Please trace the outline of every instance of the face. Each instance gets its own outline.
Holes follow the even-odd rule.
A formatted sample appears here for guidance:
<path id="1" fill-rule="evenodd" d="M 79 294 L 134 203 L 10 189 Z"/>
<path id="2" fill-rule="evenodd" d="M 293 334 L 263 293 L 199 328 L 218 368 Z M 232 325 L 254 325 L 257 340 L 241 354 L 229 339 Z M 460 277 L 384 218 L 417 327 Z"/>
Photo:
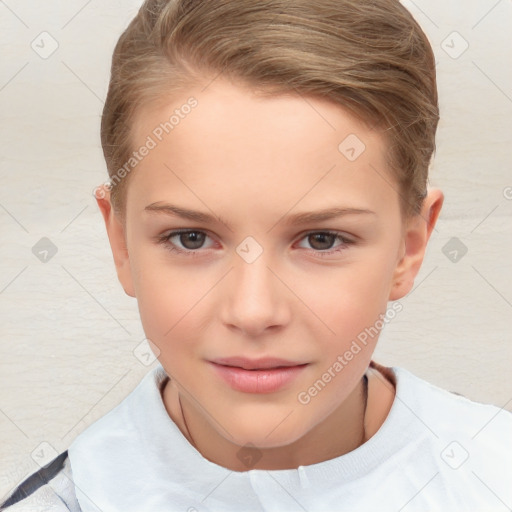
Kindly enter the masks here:
<path id="1" fill-rule="evenodd" d="M 136 297 L 146 336 L 158 347 L 160 363 L 175 382 L 185 403 L 220 435 L 241 446 L 249 442 L 261 447 L 279 447 L 300 439 L 339 407 L 354 389 L 369 364 L 379 335 L 352 344 L 366 330 L 379 325 L 389 302 L 403 295 L 399 288 L 406 252 L 397 189 L 386 165 L 384 139 L 331 102 L 294 95 L 263 97 L 218 78 L 204 91 L 197 89 L 169 99 L 166 108 L 141 111 L 134 130 L 134 147 L 144 146 L 150 136 L 156 143 L 131 174 L 126 199 L 126 273 L 119 274 L 127 292 Z M 198 103 L 159 141 L 154 131 L 193 95 Z"/>

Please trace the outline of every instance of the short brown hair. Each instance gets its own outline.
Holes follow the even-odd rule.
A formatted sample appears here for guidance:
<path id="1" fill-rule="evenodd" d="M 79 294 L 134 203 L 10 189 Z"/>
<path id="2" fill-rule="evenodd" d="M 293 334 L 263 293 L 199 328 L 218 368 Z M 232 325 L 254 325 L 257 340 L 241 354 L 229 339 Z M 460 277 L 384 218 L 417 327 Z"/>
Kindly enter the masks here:
<path id="1" fill-rule="evenodd" d="M 434 54 L 425 34 L 409 12 L 396 0 L 209 0 L 146 0 L 117 43 L 113 55 L 110 82 L 101 124 L 101 141 L 111 181 L 128 160 L 132 151 L 131 126 L 141 108 L 176 90 L 182 91 L 199 82 L 201 77 L 223 74 L 230 79 L 272 94 L 296 92 L 329 100 L 345 108 L 358 118 L 383 131 L 389 146 L 389 165 L 398 186 L 403 214 L 419 213 L 426 192 L 429 164 L 435 148 L 435 134 L 439 117 Z M 127 177 L 111 188 L 111 197 L 114 208 L 123 215 Z"/>

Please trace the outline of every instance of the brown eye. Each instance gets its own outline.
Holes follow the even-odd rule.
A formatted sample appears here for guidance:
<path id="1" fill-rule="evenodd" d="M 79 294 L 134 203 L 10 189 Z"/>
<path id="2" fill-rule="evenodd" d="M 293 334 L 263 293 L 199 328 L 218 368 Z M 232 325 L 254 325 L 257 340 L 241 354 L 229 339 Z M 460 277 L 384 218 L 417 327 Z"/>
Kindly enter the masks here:
<path id="1" fill-rule="evenodd" d="M 338 232 L 324 231 L 314 231 L 304 234 L 300 241 L 299 247 L 307 250 L 315 256 L 322 257 L 327 257 L 336 255 L 347 249 L 351 246 L 355 245 L 355 241 Z"/>
<path id="2" fill-rule="evenodd" d="M 213 247 L 213 241 L 205 232 L 197 230 L 177 230 L 158 238 L 159 243 L 161 243 L 173 252 L 180 253 L 186 255 L 199 255 L 205 252 L 200 249 L 207 249 Z M 210 239 L 210 245 L 205 244 L 206 239 Z"/>
<path id="3" fill-rule="evenodd" d="M 192 231 L 188 232 L 182 233 L 178 235 L 180 243 L 182 244 L 185 249 L 192 250 L 199 249 L 204 243 L 205 238 L 205 234 L 197 231 Z"/>
<path id="4" fill-rule="evenodd" d="M 308 241 L 311 247 L 316 250 L 326 250 L 331 249 L 333 245 L 337 238 L 337 235 L 329 233 L 320 232 L 316 233 L 308 234 Z"/>

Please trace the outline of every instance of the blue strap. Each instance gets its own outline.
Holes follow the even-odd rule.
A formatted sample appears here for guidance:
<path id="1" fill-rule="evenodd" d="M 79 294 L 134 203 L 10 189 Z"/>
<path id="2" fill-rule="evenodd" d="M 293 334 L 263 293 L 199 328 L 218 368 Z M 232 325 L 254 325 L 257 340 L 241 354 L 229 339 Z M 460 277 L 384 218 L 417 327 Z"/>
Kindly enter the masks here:
<path id="1" fill-rule="evenodd" d="M 51 480 L 61 471 L 68 456 L 67 450 L 54 459 L 48 464 L 28 477 L 20 484 L 13 491 L 6 501 L 0 504 L 0 511 L 2 511 L 6 508 L 11 506 L 31 495 L 38 489 L 49 482 Z"/>

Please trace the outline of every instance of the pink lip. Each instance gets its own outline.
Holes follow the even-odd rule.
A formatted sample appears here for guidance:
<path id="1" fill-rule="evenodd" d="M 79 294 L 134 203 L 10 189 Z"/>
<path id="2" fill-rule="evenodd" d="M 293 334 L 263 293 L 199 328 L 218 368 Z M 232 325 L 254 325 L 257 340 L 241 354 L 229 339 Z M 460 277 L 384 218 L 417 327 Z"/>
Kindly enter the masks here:
<path id="1" fill-rule="evenodd" d="M 287 385 L 306 367 L 308 363 L 303 363 L 290 361 L 274 358 L 264 358 L 253 360 L 240 357 L 218 359 L 210 362 L 217 374 L 222 378 L 235 390 L 248 393 L 270 393 L 275 392 Z"/>

